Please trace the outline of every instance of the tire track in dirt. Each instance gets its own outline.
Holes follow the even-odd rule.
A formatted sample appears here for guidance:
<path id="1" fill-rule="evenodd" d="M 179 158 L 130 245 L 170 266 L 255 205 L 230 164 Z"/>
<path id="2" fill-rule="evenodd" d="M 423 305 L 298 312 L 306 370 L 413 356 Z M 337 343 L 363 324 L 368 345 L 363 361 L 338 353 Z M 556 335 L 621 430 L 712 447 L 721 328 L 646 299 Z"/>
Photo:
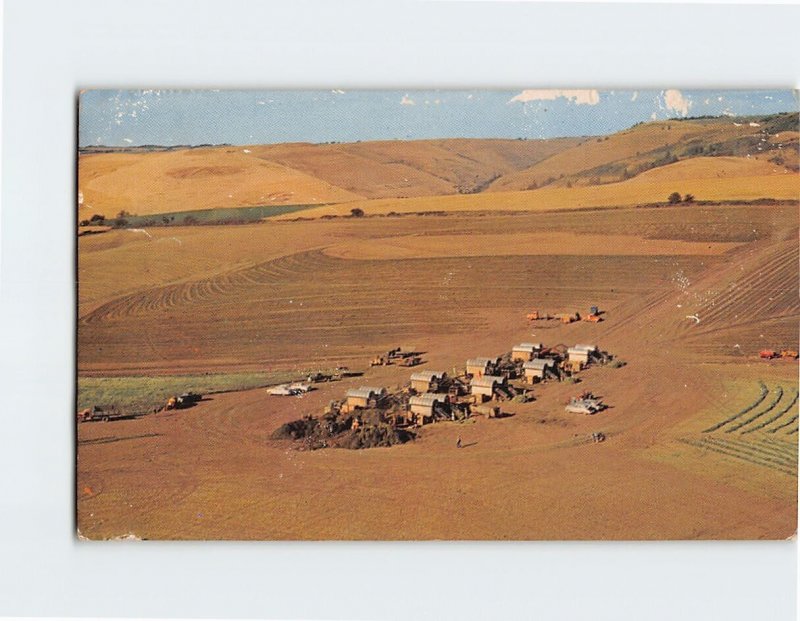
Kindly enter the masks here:
<path id="1" fill-rule="evenodd" d="M 81 324 L 89 324 L 114 320 L 171 309 L 180 305 L 187 305 L 211 299 L 217 296 L 231 293 L 236 288 L 254 284 L 273 284 L 283 280 L 289 280 L 307 270 L 317 270 L 325 264 L 323 253 L 317 249 L 271 260 L 260 264 L 200 280 L 168 285 L 129 295 L 110 301 L 80 319 Z"/>

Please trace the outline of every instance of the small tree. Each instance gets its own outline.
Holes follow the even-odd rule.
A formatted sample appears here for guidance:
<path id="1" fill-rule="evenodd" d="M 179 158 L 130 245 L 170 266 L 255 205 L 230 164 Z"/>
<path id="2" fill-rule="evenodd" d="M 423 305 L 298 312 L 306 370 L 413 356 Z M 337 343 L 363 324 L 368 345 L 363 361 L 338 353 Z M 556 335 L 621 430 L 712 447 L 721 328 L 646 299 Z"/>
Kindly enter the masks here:
<path id="1" fill-rule="evenodd" d="M 363 209 L 359 208 L 352 208 L 350 212 L 352 218 L 353 217 L 363 217 L 364 213 Z"/>
<path id="2" fill-rule="evenodd" d="M 680 203 L 682 199 L 680 193 L 676 192 L 674 192 L 669 195 L 668 200 L 669 204 L 675 204 Z"/>
<path id="3" fill-rule="evenodd" d="M 105 216 L 100 214 L 95 214 L 91 216 L 90 221 L 93 222 L 105 221 Z"/>
<path id="4" fill-rule="evenodd" d="M 695 199 L 695 197 L 691 194 L 686 194 L 683 200 L 684 203 L 693 203 Z"/>

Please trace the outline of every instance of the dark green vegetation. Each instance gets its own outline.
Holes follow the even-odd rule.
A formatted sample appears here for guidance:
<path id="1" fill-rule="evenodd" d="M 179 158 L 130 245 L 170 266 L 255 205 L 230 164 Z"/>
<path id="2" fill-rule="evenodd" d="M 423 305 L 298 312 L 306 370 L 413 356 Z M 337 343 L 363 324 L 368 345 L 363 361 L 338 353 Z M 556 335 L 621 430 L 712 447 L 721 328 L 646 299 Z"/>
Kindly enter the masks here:
<path id="1" fill-rule="evenodd" d="M 111 219 L 93 218 L 90 223 L 118 228 L 138 228 L 162 226 L 219 225 L 228 224 L 247 224 L 257 222 L 263 219 L 320 206 L 319 204 L 305 204 L 301 205 L 266 205 L 247 207 L 221 208 L 173 212 L 154 215 L 140 216 L 122 211 L 116 217 Z"/>
<path id="2" fill-rule="evenodd" d="M 277 372 L 245 373 L 220 373 L 193 375 L 102 377 L 78 377 L 78 388 L 77 403 L 79 411 L 97 404 L 113 404 L 126 413 L 139 414 L 150 412 L 155 408 L 162 407 L 169 397 L 187 392 L 195 392 L 203 395 L 228 391 L 243 390 L 268 386 L 298 378 L 301 374 L 297 372 L 281 371 Z"/>

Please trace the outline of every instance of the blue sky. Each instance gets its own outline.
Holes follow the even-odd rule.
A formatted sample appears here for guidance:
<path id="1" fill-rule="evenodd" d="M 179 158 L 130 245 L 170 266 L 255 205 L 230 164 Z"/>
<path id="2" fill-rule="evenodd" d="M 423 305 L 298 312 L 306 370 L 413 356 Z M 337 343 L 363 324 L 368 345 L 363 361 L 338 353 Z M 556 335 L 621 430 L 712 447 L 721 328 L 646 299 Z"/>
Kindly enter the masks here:
<path id="1" fill-rule="evenodd" d="M 79 144 L 119 146 L 233 143 L 238 145 L 289 142 L 316 142 L 457 137 L 494 138 L 543 138 L 613 133 L 642 121 L 701 115 L 755 115 L 798 110 L 797 93 L 789 90 L 552 90 L 532 89 L 509 91 L 464 90 L 456 91 L 349 91 L 338 89 L 318 91 L 134 90 L 127 91 L 93 90 L 81 94 L 79 113 Z"/>

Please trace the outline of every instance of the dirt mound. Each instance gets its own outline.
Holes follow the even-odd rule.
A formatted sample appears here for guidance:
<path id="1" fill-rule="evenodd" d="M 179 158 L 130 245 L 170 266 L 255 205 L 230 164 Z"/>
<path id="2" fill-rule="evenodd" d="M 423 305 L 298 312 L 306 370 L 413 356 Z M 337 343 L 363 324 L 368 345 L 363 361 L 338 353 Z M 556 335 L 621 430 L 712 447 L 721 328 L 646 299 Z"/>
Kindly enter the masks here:
<path id="1" fill-rule="evenodd" d="M 363 410 L 358 413 L 358 419 L 361 424 L 353 429 L 354 415 L 328 414 L 319 419 L 308 416 L 298 420 L 291 421 L 282 425 L 272 433 L 271 438 L 278 440 L 292 440 L 302 442 L 301 446 L 310 450 L 332 447 L 350 449 L 361 449 L 392 446 L 405 443 L 415 438 L 415 434 L 407 430 L 396 428 L 385 420 L 383 412 L 376 410 Z"/>
<path id="2" fill-rule="evenodd" d="M 407 442 L 415 438 L 415 434 L 407 430 L 401 429 L 397 429 L 385 423 L 381 423 L 376 425 L 367 425 L 356 430 L 352 430 L 342 435 L 337 441 L 335 446 L 340 448 L 355 449 L 359 449 L 379 447 L 387 447 Z"/>

